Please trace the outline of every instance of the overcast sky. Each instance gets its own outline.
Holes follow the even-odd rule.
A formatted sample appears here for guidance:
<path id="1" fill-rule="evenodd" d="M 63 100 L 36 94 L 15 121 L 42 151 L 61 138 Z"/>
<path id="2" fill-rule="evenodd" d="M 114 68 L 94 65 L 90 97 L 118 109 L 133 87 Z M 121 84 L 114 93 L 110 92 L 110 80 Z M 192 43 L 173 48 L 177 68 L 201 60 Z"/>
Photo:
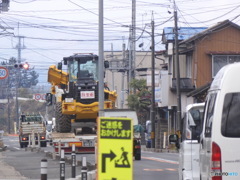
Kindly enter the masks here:
<path id="1" fill-rule="evenodd" d="M 0 22 L 2 27 L 0 45 L 0 60 L 8 59 L 11 57 L 18 57 L 18 53 L 15 47 L 18 42 L 17 36 L 24 36 L 22 43 L 26 47 L 22 51 L 21 56 L 23 60 L 29 62 L 30 66 L 34 66 L 40 76 L 40 83 L 47 83 L 47 70 L 49 66 L 58 62 L 64 57 L 72 55 L 74 53 L 98 53 L 98 0 L 10 0 L 10 4 L 9 11 L 0 13 Z M 228 19 L 239 25 L 240 25 L 240 0 L 176 0 L 179 18 L 178 27 L 208 27 L 213 25 L 220 21 Z M 161 50 L 165 47 L 161 43 L 161 35 L 164 27 L 173 27 L 174 23 L 173 14 L 173 1 L 167 0 L 136 0 L 136 27 L 137 25 L 136 37 L 138 40 L 136 44 L 137 50 L 149 50 L 151 41 L 149 33 L 142 33 L 142 29 L 149 32 L 151 31 L 150 23 L 153 19 L 155 23 L 156 50 Z M 129 28 L 125 26 L 131 25 L 132 4 L 132 0 L 104 0 L 104 40 L 105 50 L 111 50 L 111 43 L 114 50 L 120 50 L 124 41 L 128 46 Z M 140 49 L 137 45 L 144 41 L 144 46 Z"/>

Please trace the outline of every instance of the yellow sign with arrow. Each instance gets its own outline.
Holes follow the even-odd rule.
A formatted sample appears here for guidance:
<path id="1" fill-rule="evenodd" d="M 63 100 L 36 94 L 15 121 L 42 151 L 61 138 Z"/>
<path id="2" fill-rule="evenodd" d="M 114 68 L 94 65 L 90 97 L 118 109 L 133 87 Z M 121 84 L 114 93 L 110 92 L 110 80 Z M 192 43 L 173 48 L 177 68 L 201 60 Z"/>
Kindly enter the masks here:
<path id="1" fill-rule="evenodd" d="M 98 146 L 97 150 L 98 156 L 97 167 L 98 180 L 133 180 L 133 130 L 132 119 L 128 118 L 121 118 L 113 117 L 115 118 L 105 117 L 99 117 L 98 120 Z"/>

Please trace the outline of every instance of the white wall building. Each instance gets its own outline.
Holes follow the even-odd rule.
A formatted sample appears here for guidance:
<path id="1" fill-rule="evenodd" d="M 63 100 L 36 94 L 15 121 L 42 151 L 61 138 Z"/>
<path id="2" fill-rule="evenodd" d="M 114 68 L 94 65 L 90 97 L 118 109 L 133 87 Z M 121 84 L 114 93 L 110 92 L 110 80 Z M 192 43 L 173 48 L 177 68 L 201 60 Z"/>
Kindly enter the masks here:
<path id="1" fill-rule="evenodd" d="M 106 82 L 111 90 L 116 90 L 118 95 L 117 106 L 119 108 L 127 108 L 127 103 L 126 101 L 129 87 L 128 86 L 129 79 L 128 78 L 128 58 L 124 58 L 123 54 L 125 54 L 121 51 L 105 51 L 104 54 L 104 58 L 110 62 L 110 68 L 106 70 L 105 79 Z M 135 69 L 136 69 L 135 73 L 135 78 L 139 79 L 140 78 L 146 79 L 147 77 L 147 70 L 151 69 L 151 51 L 136 51 Z M 155 66 L 156 68 L 160 68 L 160 65 L 161 61 L 156 61 Z"/>

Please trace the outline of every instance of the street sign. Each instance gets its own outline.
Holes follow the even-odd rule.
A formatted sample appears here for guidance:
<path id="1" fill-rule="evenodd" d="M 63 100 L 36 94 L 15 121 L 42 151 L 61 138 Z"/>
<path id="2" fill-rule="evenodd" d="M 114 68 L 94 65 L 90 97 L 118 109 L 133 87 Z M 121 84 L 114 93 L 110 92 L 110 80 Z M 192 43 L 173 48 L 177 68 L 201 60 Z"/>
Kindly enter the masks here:
<path id="1" fill-rule="evenodd" d="M 97 167 L 98 176 L 98 180 L 133 180 L 133 130 L 132 119 L 128 118 L 121 118 L 113 117 L 115 118 L 103 117 L 99 117 L 98 120 L 98 146 L 97 150 L 98 156 Z"/>
<path id="2" fill-rule="evenodd" d="M 4 67 L 0 66 L 0 79 L 4 79 L 8 76 L 9 72 L 8 74 L 8 69 Z"/>
<path id="3" fill-rule="evenodd" d="M 38 93 L 37 94 L 33 94 L 33 99 L 37 101 L 41 101 L 46 100 L 46 94 L 42 94 Z"/>
<path id="4" fill-rule="evenodd" d="M 38 101 L 41 100 L 42 97 L 41 94 L 34 94 L 34 99 Z"/>

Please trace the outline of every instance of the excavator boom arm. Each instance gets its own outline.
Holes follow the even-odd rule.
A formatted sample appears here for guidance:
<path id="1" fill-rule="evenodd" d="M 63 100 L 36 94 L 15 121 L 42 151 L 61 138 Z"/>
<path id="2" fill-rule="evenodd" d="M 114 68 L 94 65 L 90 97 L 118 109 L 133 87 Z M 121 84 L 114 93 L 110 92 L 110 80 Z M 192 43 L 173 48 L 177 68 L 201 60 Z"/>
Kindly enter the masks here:
<path id="1" fill-rule="evenodd" d="M 48 82 L 52 84 L 53 86 L 58 85 L 67 85 L 69 80 L 68 77 L 68 73 L 64 72 L 64 71 L 57 69 L 55 65 L 53 65 L 49 67 L 48 74 Z"/>

